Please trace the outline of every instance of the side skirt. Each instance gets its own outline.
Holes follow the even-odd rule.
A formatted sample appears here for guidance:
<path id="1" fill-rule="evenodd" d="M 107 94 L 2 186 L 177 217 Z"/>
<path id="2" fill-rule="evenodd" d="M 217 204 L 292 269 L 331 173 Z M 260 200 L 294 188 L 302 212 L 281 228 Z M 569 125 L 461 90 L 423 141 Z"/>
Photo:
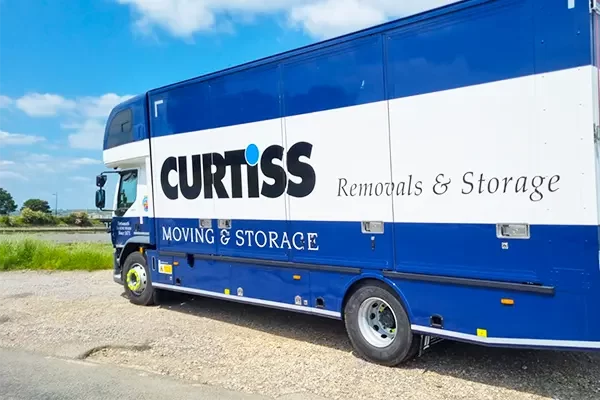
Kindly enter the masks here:
<path id="1" fill-rule="evenodd" d="M 183 293 L 192 294 L 238 302 L 259 305 L 277 309 L 288 310 L 309 314 L 323 316 L 335 319 L 341 319 L 341 313 L 333 311 L 303 306 L 253 298 L 231 295 L 203 290 L 153 282 L 152 286 L 156 288 L 170 290 Z"/>
<path id="2" fill-rule="evenodd" d="M 488 346 L 507 347 L 538 348 L 567 349 L 593 350 L 600 349 L 600 342 L 594 341 L 578 341 L 564 340 L 542 339 L 518 338 L 508 338 L 480 336 L 453 331 L 449 331 L 442 329 L 412 324 L 411 328 L 413 332 L 425 335 L 429 335 L 442 338 L 452 339 L 460 341 L 486 345 Z"/>

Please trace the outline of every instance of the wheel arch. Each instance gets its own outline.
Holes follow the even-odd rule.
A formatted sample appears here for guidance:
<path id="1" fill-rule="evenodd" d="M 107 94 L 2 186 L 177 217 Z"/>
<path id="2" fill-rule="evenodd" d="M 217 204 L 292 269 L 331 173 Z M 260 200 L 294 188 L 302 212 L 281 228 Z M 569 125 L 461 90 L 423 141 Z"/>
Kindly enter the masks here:
<path id="1" fill-rule="evenodd" d="M 141 246 L 144 249 L 154 249 L 154 246 L 151 244 L 148 236 L 143 236 L 140 235 L 132 237 L 126 241 L 119 255 L 118 262 L 121 270 L 125 261 L 130 254 L 139 250 Z"/>
<path id="2" fill-rule="evenodd" d="M 392 293 L 396 295 L 406 312 L 410 322 L 412 323 L 413 319 L 413 315 L 408 301 L 396 283 L 378 274 L 372 273 L 367 273 L 356 277 L 351 281 L 348 284 L 345 289 L 341 305 L 341 319 L 345 320 L 345 312 L 344 312 L 347 302 L 354 292 L 361 287 L 374 283 L 381 286 L 382 285 L 390 289 Z"/>

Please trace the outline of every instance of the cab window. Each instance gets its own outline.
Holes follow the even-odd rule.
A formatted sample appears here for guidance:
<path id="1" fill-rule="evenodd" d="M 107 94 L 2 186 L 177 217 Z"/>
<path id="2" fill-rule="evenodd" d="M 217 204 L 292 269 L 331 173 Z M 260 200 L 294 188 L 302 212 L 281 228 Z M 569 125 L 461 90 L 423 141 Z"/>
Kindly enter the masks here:
<path id="1" fill-rule="evenodd" d="M 106 148 L 112 148 L 123 144 L 133 142 L 133 137 L 132 120 L 133 116 L 130 108 L 129 108 L 117 113 L 112 119 L 108 128 Z"/>
<path id="2" fill-rule="evenodd" d="M 115 216 L 123 216 L 130 207 L 135 203 L 137 195 L 137 189 L 138 173 L 136 169 L 132 171 L 127 171 L 122 173 L 119 188 L 118 194 L 117 205 L 115 212 Z"/>

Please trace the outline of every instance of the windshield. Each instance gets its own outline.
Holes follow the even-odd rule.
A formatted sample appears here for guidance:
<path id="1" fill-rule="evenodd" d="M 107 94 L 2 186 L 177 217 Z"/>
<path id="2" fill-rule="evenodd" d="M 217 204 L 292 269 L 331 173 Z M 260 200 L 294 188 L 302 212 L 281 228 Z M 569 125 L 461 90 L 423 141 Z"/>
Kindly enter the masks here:
<path id="1" fill-rule="evenodd" d="M 119 185 L 118 197 L 117 202 L 117 206 L 115 211 L 115 215 L 119 216 L 123 216 L 130 207 L 132 206 L 136 199 L 137 193 L 137 182 L 138 174 L 137 170 L 124 172 L 121 176 L 121 179 Z"/>

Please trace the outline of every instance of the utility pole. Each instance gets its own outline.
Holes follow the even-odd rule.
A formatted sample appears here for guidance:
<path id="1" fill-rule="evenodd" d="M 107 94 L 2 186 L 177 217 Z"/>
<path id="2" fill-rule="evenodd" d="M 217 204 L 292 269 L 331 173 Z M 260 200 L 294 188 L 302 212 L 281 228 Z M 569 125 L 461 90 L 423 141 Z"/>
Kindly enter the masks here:
<path id="1" fill-rule="evenodd" d="M 52 194 L 55 196 L 55 216 L 57 216 L 58 200 L 58 193 L 56 193 Z"/>

